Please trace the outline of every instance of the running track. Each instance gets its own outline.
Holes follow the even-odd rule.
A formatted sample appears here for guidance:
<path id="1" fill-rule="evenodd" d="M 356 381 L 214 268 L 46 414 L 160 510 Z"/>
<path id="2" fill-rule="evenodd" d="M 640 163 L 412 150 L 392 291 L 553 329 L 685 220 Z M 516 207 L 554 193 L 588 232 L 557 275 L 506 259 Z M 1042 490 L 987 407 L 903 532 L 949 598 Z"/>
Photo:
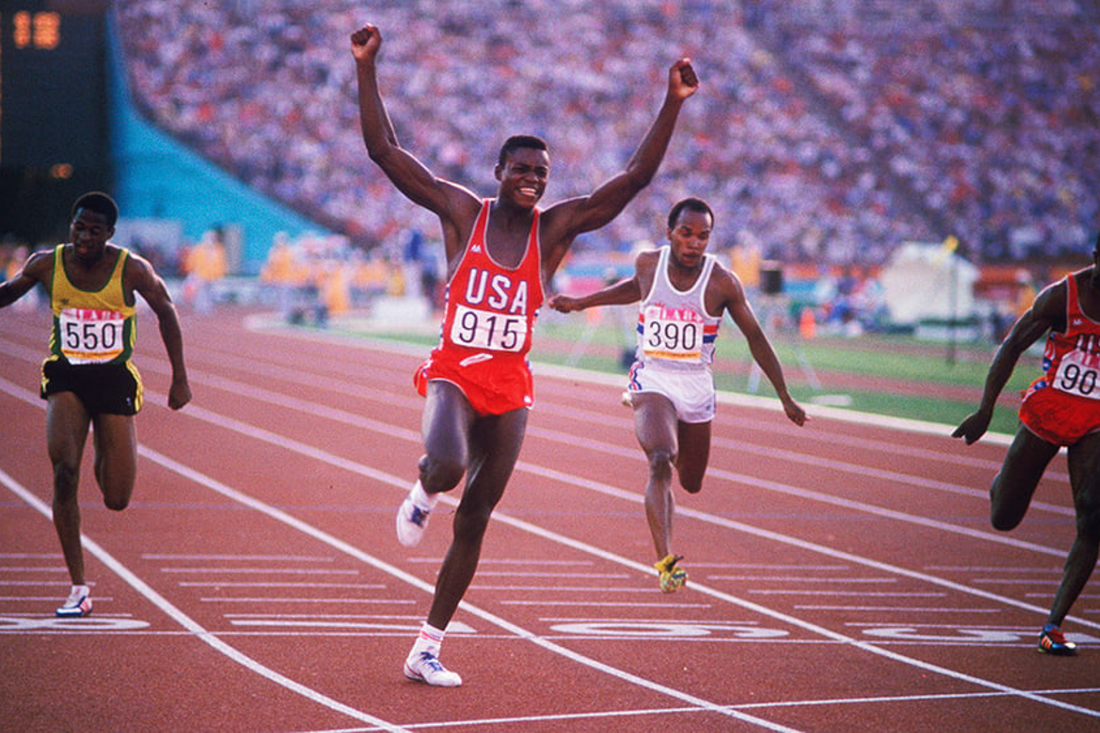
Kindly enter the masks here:
<path id="1" fill-rule="evenodd" d="M 537 368 L 537 400 L 521 462 L 488 533 L 482 565 L 444 645 L 444 661 L 466 679 L 461 689 L 435 689 L 403 679 L 401 663 L 429 605 L 431 587 L 450 534 L 444 507 L 418 549 L 406 550 L 393 538 L 393 513 L 414 475 L 422 404 L 409 379 L 425 349 L 246 327 L 245 314 L 228 309 L 206 319 L 184 316 L 187 355 L 195 400 L 178 414 L 165 408 L 168 368 L 151 313 L 143 312 L 138 356 L 149 398 L 137 424 L 141 443 L 138 487 L 130 509 L 112 514 L 101 505 L 86 456 L 81 495 L 94 616 L 64 623 L 51 615 L 69 586 L 49 517 L 50 473 L 44 450 L 43 405 L 35 392 L 49 316 L 6 309 L 0 318 L 0 728 L 7 730 L 459 731 L 952 730 L 1100 730 L 1100 606 L 1089 586 L 1065 628 L 1084 647 L 1077 659 L 1049 658 L 1033 649 L 1074 530 L 1064 458 L 1057 459 L 1021 528 L 1007 535 L 988 528 L 986 489 L 1005 447 L 996 435 L 969 449 L 946 437 L 950 429 L 839 417 L 842 413 L 811 407 L 812 423 L 797 430 L 769 400 L 729 400 L 720 405 L 709 477 L 701 495 L 678 494 L 677 546 L 692 577 L 688 588 L 671 596 L 657 591 L 641 500 L 645 470 L 617 379 Z"/>

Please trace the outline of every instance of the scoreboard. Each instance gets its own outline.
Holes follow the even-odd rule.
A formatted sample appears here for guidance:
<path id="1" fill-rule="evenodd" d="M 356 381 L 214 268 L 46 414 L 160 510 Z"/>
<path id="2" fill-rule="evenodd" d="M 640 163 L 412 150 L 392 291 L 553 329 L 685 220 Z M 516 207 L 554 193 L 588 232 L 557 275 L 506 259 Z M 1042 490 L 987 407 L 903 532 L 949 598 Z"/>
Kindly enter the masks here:
<path id="1" fill-rule="evenodd" d="M 59 213 L 64 225 L 73 199 L 85 190 L 107 188 L 110 180 L 110 141 L 107 111 L 105 3 L 53 2 L 46 0 L 6 0 L 0 4 L 0 235 L 15 233 L 26 240 L 48 235 L 40 229 L 56 230 Z"/>

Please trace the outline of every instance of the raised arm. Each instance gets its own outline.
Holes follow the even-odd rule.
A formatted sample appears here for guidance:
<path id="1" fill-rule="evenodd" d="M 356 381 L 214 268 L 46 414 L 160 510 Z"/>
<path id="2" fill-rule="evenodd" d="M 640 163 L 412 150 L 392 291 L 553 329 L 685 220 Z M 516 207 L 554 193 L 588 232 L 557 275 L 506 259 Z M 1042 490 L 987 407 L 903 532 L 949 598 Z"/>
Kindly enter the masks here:
<path id="1" fill-rule="evenodd" d="M 124 275 L 124 283 L 126 287 L 140 294 L 157 316 L 160 334 L 172 367 L 172 379 L 167 403 L 172 410 L 180 409 L 192 399 L 184 361 L 182 331 L 177 312 L 163 280 L 155 272 L 152 266 L 144 259 L 131 253 L 127 259 Z"/>
<path id="2" fill-rule="evenodd" d="M 455 183 L 438 178 L 422 163 L 399 144 L 393 125 L 380 94 L 377 78 L 376 63 L 382 40 L 380 30 L 369 24 L 351 34 L 351 50 L 357 66 L 358 98 L 362 135 L 369 155 L 401 193 L 415 203 L 437 214 L 443 223 L 445 239 L 450 243 L 452 239 L 459 239 L 466 233 L 457 231 L 462 225 L 455 220 L 462 220 L 472 209 L 475 217 L 479 200 L 471 191 Z"/>
<path id="3" fill-rule="evenodd" d="M 549 271 L 554 271 L 564 256 L 571 242 L 578 234 L 600 228 L 612 221 L 639 192 L 648 185 L 657 172 L 671 139 L 680 110 L 684 101 L 698 90 L 699 82 L 687 58 L 675 62 L 669 69 L 668 84 L 664 101 L 657 116 L 623 171 L 602 184 L 590 195 L 567 200 L 553 206 L 545 212 L 543 226 L 548 235 L 543 242 L 556 249 L 548 255 Z"/>
<path id="4" fill-rule="evenodd" d="M 1067 296 L 1067 287 L 1064 280 L 1045 288 L 1036 299 L 1031 307 L 1016 322 L 997 350 L 990 365 L 978 409 L 964 420 L 952 433 L 952 437 L 963 438 L 968 445 L 974 443 L 986 432 L 992 418 L 997 398 L 1010 378 L 1021 355 L 1052 327 L 1061 327 L 1065 319 Z"/>

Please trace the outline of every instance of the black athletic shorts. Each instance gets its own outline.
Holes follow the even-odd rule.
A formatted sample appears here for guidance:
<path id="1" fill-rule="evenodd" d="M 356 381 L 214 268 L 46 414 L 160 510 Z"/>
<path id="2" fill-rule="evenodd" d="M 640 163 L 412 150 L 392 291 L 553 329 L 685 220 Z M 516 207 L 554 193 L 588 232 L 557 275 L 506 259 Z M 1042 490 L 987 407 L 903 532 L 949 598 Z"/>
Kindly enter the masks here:
<path id="1" fill-rule="evenodd" d="M 73 392 L 80 400 L 90 415 L 103 414 L 134 415 L 141 409 L 143 399 L 143 388 L 139 372 L 133 363 L 74 365 L 63 359 L 50 358 L 43 363 L 40 396 L 46 400 L 50 395 L 65 392 Z"/>

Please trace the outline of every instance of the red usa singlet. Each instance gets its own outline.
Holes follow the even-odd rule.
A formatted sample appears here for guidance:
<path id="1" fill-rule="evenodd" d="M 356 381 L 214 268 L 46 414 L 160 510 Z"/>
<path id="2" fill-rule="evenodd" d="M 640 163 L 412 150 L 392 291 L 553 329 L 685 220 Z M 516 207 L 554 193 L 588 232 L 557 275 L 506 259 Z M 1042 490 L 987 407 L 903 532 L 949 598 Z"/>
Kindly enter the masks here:
<path id="1" fill-rule="evenodd" d="M 447 285 L 445 311 L 439 344 L 418 371 L 414 380 L 420 394 L 426 394 L 427 381 L 441 379 L 459 386 L 478 414 L 500 414 L 533 404 L 533 382 L 526 356 L 530 349 L 534 325 L 544 297 L 538 232 L 539 212 L 535 210 L 524 256 L 516 268 L 507 268 L 494 261 L 487 251 L 485 237 L 492 200 L 485 200 L 461 260 Z"/>

